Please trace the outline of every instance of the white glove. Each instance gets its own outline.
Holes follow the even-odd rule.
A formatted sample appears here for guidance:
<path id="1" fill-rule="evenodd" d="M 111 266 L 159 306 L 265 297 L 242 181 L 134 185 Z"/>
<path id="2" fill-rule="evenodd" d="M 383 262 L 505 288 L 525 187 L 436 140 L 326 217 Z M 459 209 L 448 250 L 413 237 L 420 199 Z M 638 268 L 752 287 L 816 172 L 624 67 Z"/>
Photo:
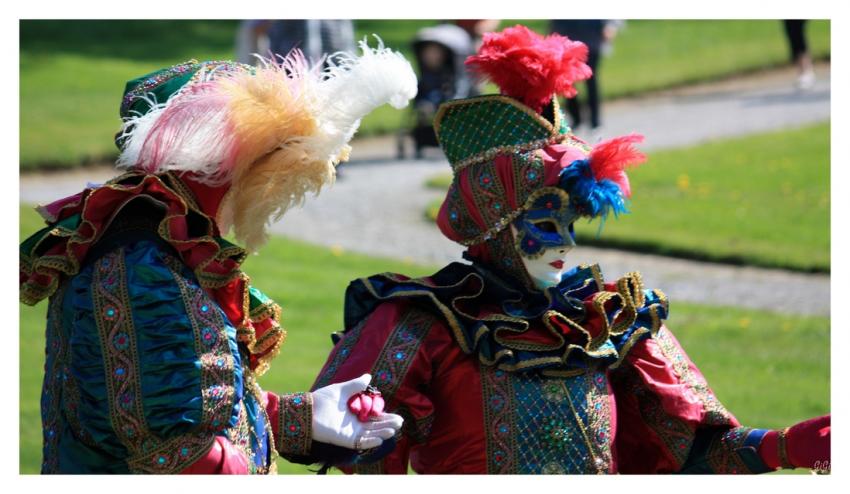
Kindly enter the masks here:
<path id="1" fill-rule="evenodd" d="M 359 422 L 356 415 L 349 410 L 347 403 L 351 396 L 366 389 L 372 378 L 368 373 L 356 379 L 323 387 L 312 392 L 313 403 L 312 422 L 312 438 L 317 441 L 356 450 L 372 449 L 381 445 L 384 440 L 393 437 L 402 426 L 403 420 L 401 416 L 389 413 L 384 413 L 365 422 Z"/>

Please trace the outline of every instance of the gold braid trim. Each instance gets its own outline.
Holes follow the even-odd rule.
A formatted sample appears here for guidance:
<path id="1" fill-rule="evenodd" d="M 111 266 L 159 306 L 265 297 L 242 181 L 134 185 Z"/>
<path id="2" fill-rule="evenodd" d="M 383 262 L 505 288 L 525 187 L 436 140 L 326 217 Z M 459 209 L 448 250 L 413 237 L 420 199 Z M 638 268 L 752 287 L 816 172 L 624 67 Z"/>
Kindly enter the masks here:
<path id="1" fill-rule="evenodd" d="M 310 392 L 302 393 L 287 394 L 279 395 L 278 429 L 279 433 L 275 441 L 276 448 L 281 456 L 303 456 L 309 454 L 312 442 L 312 423 L 313 397 Z"/>
<path id="2" fill-rule="evenodd" d="M 578 323 L 555 311 L 545 313 L 542 321 L 547 331 L 562 342 L 557 346 L 537 344 L 519 341 L 511 341 L 503 337 L 503 333 L 522 334 L 530 328 L 529 322 L 523 319 L 499 314 L 494 314 L 483 317 L 470 315 L 459 309 L 458 303 L 467 300 L 474 300 L 484 292 L 484 280 L 480 275 L 473 273 L 467 274 L 458 282 L 448 288 L 461 286 L 471 279 L 479 279 L 479 289 L 471 294 L 456 297 L 450 302 L 451 307 L 446 305 L 427 289 L 406 291 L 384 296 L 380 295 L 367 277 L 359 280 L 371 295 L 378 300 L 388 300 L 411 296 L 426 296 L 444 317 L 457 343 L 465 354 L 471 354 L 478 345 L 479 341 L 492 331 L 494 342 L 507 347 L 495 353 L 491 359 L 478 352 L 479 361 L 483 364 L 512 372 L 547 364 L 562 365 L 568 360 L 573 351 L 582 350 L 590 357 L 603 357 L 618 354 L 615 348 L 599 349 L 611 335 L 621 334 L 634 324 L 637 319 L 637 311 L 645 302 L 644 286 L 640 272 L 629 272 L 617 281 L 618 292 L 601 291 L 595 295 L 592 306 L 604 323 L 603 331 L 591 341 L 589 332 Z M 549 351 L 563 347 L 566 343 L 560 333 L 548 320 L 550 316 L 554 317 L 588 336 L 586 345 L 566 344 L 564 353 L 559 356 L 548 356 L 524 360 L 515 364 L 502 361 L 515 355 L 513 350 L 526 351 Z M 630 349 L 647 332 L 654 334 L 662 327 L 657 307 L 653 306 L 649 308 L 653 326 L 637 328 L 623 347 L 611 369 L 619 366 Z M 467 343 L 458 315 L 469 319 L 496 323 L 491 328 L 483 324 L 473 337 L 472 346 Z M 611 326 L 604 304 L 609 300 L 617 300 L 624 306 L 613 315 Z M 567 377 L 581 374 L 584 370 L 552 370 L 542 370 L 545 375 Z M 386 277 L 395 281 L 430 288 L 435 286 L 431 283 L 415 279 L 401 280 L 385 272 Z M 603 289 L 604 285 L 597 265 L 591 265 L 593 280 L 599 289 Z M 668 301 L 662 292 L 655 290 L 665 308 Z M 497 323 L 502 321 L 518 324 L 519 328 L 513 328 Z"/>
<path id="3" fill-rule="evenodd" d="M 778 439 L 777 443 L 778 451 L 778 456 L 781 468 L 786 469 L 792 469 L 796 468 L 790 461 L 788 457 L 787 448 L 787 433 L 790 428 L 786 428 L 778 432 Z"/>
<path id="4" fill-rule="evenodd" d="M 282 346 L 286 340 L 287 332 L 280 324 L 282 313 L 281 307 L 270 299 L 266 302 L 250 310 L 250 279 L 245 273 L 240 273 L 243 280 L 242 308 L 244 319 L 237 329 L 237 341 L 245 346 L 246 350 L 252 355 L 259 355 L 256 368 L 253 369 L 254 374 L 259 377 L 268 371 L 271 362 L 279 353 Z M 272 327 L 268 328 L 258 339 L 253 325 L 262 322 L 270 318 Z"/>
<path id="5" fill-rule="evenodd" d="M 198 207 L 192 194 L 172 171 L 161 175 L 145 175 L 139 172 L 131 171 L 115 177 L 85 196 L 85 200 L 66 205 L 63 209 L 81 207 L 79 225 L 74 231 L 57 225 L 47 233 L 30 249 L 35 253 L 46 240 L 66 239 L 63 255 L 33 256 L 22 252 L 20 256 L 21 272 L 27 276 L 27 281 L 20 285 L 20 300 L 27 305 L 33 305 L 55 293 L 62 273 L 68 276 L 76 275 L 80 269 L 80 262 L 73 253 L 74 245 L 95 244 L 127 204 L 138 198 L 145 198 L 156 204 L 164 203 L 146 192 L 127 197 L 115 209 L 99 229 L 83 215 L 91 198 L 97 196 L 100 190 L 108 189 L 123 192 L 140 188 L 146 180 L 155 180 L 176 197 L 179 212 L 165 216 L 158 224 L 157 233 L 162 239 L 175 247 L 188 244 L 203 243 L 219 244 L 213 236 L 215 221 Z M 192 268 L 203 288 L 219 288 L 225 286 L 240 274 L 239 267 L 247 255 L 242 248 L 233 245 L 220 247 L 217 252 Z M 188 216 L 191 212 L 207 220 L 206 234 L 184 240 L 171 238 L 170 225 L 173 219 Z M 230 258 L 235 265 L 227 272 L 222 274 L 209 272 L 205 269 L 213 262 L 221 262 Z M 56 219 L 40 205 L 37 209 L 49 222 Z M 46 285 L 31 279 L 36 274 L 47 278 Z M 138 183 L 121 183 L 127 180 L 139 178 Z M 91 232 L 87 236 L 80 232 Z"/>

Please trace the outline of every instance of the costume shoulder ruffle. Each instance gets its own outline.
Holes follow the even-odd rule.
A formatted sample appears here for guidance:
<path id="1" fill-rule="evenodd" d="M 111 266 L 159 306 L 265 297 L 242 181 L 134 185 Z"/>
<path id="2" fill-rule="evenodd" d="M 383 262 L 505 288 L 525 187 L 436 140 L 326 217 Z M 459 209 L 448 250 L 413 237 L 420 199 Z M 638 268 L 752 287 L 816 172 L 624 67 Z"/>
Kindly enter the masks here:
<path id="1" fill-rule="evenodd" d="M 508 371 L 540 370 L 548 375 L 568 375 L 583 372 L 590 366 L 618 367 L 635 343 L 659 330 L 668 312 L 667 298 L 660 290 L 646 290 L 639 272 L 629 273 L 613 283 L 604 283 L 597 265 L 577 267 L 565 275 L 560 285 L 545 292 L 528 293 L 517 289 L 481 266 L 453 263 L 428 278 L 411 279 L 402 275 L 387 273 L 353 281 L 346 292 L 345 327 L 352 328 L 382 303 L 405 299 L 425 308 L 444 321 L 460 348 L 467 354 L 476 354 L 481 362 Z"/>
<path id="2" fill-rule="evenodd" d="M 259 376 L 264 372 L 284 341 L 286 332 L 280 325 L 280 307 L 249 284 L 249 278 L 239 269 L 246 256 L 245 250 L 220 237 L 215 221 L 200 210 L 192 194 L 172 172 L 154 176 L 131 171 L 99 186 L 39 208 L 40 212 L 49 225 L 24 241 L 20 247 L 20 298 L 23 303 L 33 305 L 53 294 L 65 278 L 76 276 L 92 251 L 101 248 L 105 232 L 113 226 L 120 230 L 120 213 L 133 201 L 142 200 L 151 205 L 151 212 L 160 211 L 162 219 L 148 220 L 146 226 L 176 253 L 183 264 L 192 270 L 200 285 L 215 299 L 237 331 L 239 342 L 244 344 L 250 353 L 249 367 Z M 144 223 L 146 219 L 135 213 L 134 218 Z M 132 224 L 127 227 L 128 232 L 140 225 Z"/>
<path id="3" fill-rule="evenodd" d="M 239 267 L 246 255 L 245 251 L 221 238 L 213 220 L 194 205 L 192 196 L 171 173 L 158 176 L 132 172 L 120 176 L 99 187 L 91 188 L 38 209 L 49 225 L 24 241 L 20 247 L 20 296 L 22 302 L 31 306 L 54 293 L 63 274 L 69 277 L 77 274 L 88 253 L 101 238 L 125 206 L 135 199 L 145 199 L 164 213 L 156 228 L 157 234 L 177 251 L 183 261 L 192 268 L 202 285 L 207 288 L 223 286 L 239 275 Z"/>

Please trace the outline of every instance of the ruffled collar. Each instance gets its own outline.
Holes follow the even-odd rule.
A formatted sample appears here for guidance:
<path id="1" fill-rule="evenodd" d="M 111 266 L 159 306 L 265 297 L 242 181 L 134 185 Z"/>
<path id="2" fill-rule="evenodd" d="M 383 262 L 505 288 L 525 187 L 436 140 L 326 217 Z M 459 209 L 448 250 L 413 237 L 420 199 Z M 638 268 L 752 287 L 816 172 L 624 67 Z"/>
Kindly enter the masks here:
<path id="1" fill-rule="evenodd" d="M 216 301 L 237 331 L 239 341 L 245 344 L 250 354 L 250 367 L 259 374 L 268 367 L 268 363 L 277 353 L 285 335 L 276 323 L 279 318 L 279 308 L 272 302 L 258 304 L 263 308 L 253 317 L 255 301 L 249 286 L 249 278 L 239 269 L 246 256 L 245 250 L 223 239 L 214 218 L 204 212 L 205 208 L 217 209 L 225 189 L 208 187 L 187 181 L 175 174 L 148 175 L 137 172 L 129 172 L 98 186 L 38 208 L 49 225 L 25 240 L 20 247 L 20 300 L 31 306 L 53 294 L 65 277 L 76 275 L 104 235 L 116 223 L 125 207 L 140 200 L 162 216 L 149 227 L 155 234 L 175 250 L 181 259 L 195 274 L 200 284 Z"/>
<path id="2" fill-rule="evenodd" d="M 645 290 L 639 272 L 629 273 L 613 283 L 605 283 L 597 265 L 584 265 L 573 268 L 563 276 L 560 284 L 545 291 L 529 291 L 482 264 L 453 263 L 431 276 L 417 279 L 389 273 L 353 281 L 346 292 L 345 325 L 350 328 L 367 316 L 381 302 L 406 299 L 426 308 L 444 320 L 462 351 L 468 354 L 476 354 L 481 362 L 508 371 L 538 370 L 550 375 L 568 375 L 582 372 L 590 366 L 617 367 L 635 342 L 658 330 L 667 315 L 667 299 L 659 290 Z"/>

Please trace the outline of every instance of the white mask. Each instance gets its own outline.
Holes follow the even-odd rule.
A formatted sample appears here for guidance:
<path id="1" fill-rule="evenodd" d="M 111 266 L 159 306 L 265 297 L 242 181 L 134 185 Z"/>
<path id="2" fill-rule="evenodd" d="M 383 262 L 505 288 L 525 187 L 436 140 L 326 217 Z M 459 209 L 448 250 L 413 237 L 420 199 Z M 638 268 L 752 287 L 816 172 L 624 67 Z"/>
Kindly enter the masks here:
<path id="1" fill-rule="evenodd" d="M 562 275 L 570 267 L 566 260 L 568 253 L 576 246 L 571 236 L 567 235 L 565 239 L 566 243 L 560 246 L 546 248 L 540 256 L 533 259 L 529 258 L 520 250 L 520 256 L 527 273 L 534 283 L 537 288 L 542 290 L 557 285 L 561 280 Z M 511 231 L 515 240 L 519 231 L 511 224 Z"/>

